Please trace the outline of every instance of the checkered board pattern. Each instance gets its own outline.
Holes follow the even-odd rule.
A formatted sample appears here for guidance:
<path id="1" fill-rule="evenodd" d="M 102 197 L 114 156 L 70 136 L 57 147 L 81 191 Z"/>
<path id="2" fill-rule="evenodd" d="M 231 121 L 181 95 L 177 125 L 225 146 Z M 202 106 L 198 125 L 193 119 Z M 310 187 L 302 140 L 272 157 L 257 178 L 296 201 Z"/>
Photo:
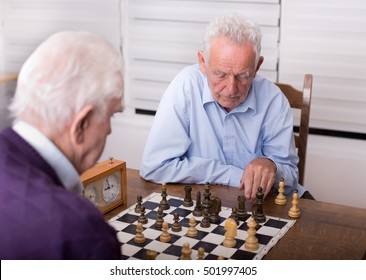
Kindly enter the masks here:
<path id="1" fill-rule="evenodd" d="M 203 247 L 205 251 L 205 259 L 216 259 L 220 256 L 226 259 L 262 259 L 267 253 L 294 224 L 296 220 L 291 220 L 267 216 L 265 222 L 259 225 L 256 236 L 258 238 L 259 248 L 255 251 L 249 251 L 244 248 L 245 239 L 248 237 L 246 220 L 252 215 L 249 211 L 245 220 L 239 222 L 236 239 L 237 243 L 236 247 L 232 248 L 223 247 L 223 243 L 225 232 L 224 226 L 226 218 L 231 216 L 231 209 L 223 207 L 220 213 L 221 220 L 219 224 L 213 224 L 208 228 L 202 228 L 199 223 L 203 217 L 195 217 L 198 231 L 198 235 L 193 238 L 185 236 L 189 226 L 189 219 L 192 215 L 195 203 L 192 207 L 184 207 L 182 198 L 174 197 L 168 195 L 167 199 L 171 208 L 164 211 L 164 221 L 169 224 L 169 232 L 172 240 L 168 243 L 164 243 L 159 240 L 162 231 L 155 228 L 154 224 L 161 199 L 161 194 L 157 193 L 153 193 L 143 199 L 143 205 L 145 208 L 145 214 L 148 219 L 148 223 L 143 225 L 146 241 L 142 244 L 138 244 L 134 242 L 139 214 L 134 211 L 135 205 L 125 210 L 108 221 L 116 229 L 118 239 L 121 245 L 121 259 L 129 259 L 133 260 L 140 259 L 147 260 L 147 250 L 155 250 L 158 254 L 156 259 L 165 260 L 176 260 L 180 258 L 182 247 L 185 242 L 189 243 L 192 250 L 191 259 L 197 259 L 197 251 L 199 247 Z M 175 211 L 179 213 L 179 220 L 183 230 L 179 232 L 172 232 L 171 227 L 174 221 L 173 219 Z"/>

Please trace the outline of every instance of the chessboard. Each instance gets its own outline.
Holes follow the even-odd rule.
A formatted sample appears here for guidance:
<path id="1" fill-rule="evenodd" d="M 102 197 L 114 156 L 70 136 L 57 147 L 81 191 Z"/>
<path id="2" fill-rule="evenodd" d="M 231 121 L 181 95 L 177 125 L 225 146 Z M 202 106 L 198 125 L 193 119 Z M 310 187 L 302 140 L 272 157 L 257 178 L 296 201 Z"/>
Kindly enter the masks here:
<path id="1" fill-rule="evenodd" d="M 147 255 L 149 251 L 156 251 L 156 260 L 178 260 L 182 255 L 182 248 L 184 243 L 189 243 L 191 250 L 191 259 L 198 259 L 198 248 L 202 247 L 204 250 L 204 259 L 208 260 L 215 259 L 237 259 L 254 260 L 262 259 L 268 252 L 285 234 L 294 224 L 295 220 L 266 216 L 265 222 L 258 224 L 256 235 L 259 245 L 258 249 L 254 251 L 246 250 L 244 244 L 248 234 L 247 220 L 252 216 L 252 212 L 247 212 L 244 219 L 239 222 L 237 229 L 236 246 L 232 248 L 224 247 L 223 243 L 225 236 L 225 220 L 232 215 L 232 208 L 221 207 L 219 223 L 215 224 L 211 223 L 209 227 L 201 227 L 200 224 L 201 217 L 195 217 L 197 222 L 196 228 L 198 233 L 196 237 L 188 237 L 186 234 L 189 227 L 189 222 L 194 206 L 188 207 L 183 206 L 183 199 L 178 197 L 168 195 L 166 198 L 170 206 L 169 210 L 164 210 L 164 222 L 168 222 L 171 239 L 169 242 L 161 242 L 159 238 L 162 233 L 161 229 L 155 227 L 155 222 L 162 197 L 160 193 L 153 193 L 144 198 L 142 204 L 145 208 L 145 214 L 147 219 L 147 223 L 143 225 L 143 234 L 145 238 L 144 242 L 140 244 L 135 242 L 134 239 L 140 214 L 135 212 L 135 206 L 130 207 L 108 221 L 111 226 L 117 231 L 117 236 L 121 246 L 121 259 L 136 260 L 140 259 L 144 260 L 148 259 Z M 174 213 L 178 213 L 180 218 L 179 222 L 182 228 L 180 232 L 172 231 L 171 227 L 174 222 Z"/>

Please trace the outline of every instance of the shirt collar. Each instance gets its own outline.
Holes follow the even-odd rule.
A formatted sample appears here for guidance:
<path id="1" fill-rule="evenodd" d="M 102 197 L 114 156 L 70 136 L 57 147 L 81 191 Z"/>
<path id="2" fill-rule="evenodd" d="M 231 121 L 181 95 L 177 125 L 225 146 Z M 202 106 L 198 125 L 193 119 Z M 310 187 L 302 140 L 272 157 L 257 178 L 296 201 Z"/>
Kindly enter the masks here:
<path id="1" fill-rule="evenodd" d="M 38 130 L 34 127 L 22 121 L 17 121 L 12 128 L 39 153 L 42 157 L 54 170 L 65 188 L 74 192 L 81 193 L 83 189 L 80 179 L 80 177 L 78 173 L 72 164 L 63 153 L 59 150 L 57 146 Z"/>
<path id="2" fill-rule="evenodd" d="M 249 109 L 252 109 L 255 113 L 257 104 L 256 105 L 255 84 L 255 78 L 253 81 L 247 97 L 243 102 L 233 109 L 230 113 L 245 112 Z M 214 99 L 212 95 L 211 90 L 208 85 L 208 83 L 207 76 L 202 73 L 202 75 L 204 75 L 204 83 L 202 99 L 204 105 L 211 102 L 215 102 L 217 103 Z"/>

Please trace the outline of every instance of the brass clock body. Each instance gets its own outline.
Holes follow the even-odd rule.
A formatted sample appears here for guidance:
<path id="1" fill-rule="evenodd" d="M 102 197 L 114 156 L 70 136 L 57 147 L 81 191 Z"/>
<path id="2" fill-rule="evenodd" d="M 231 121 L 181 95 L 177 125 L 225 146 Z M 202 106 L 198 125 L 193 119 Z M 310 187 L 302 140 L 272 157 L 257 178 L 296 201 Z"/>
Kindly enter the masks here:
<path id="1" fill-rule="evenodd" d="M 83 195 L 93 203 L 103 214 L 108 212 L 123 204 L 127 204 L 127 197 L 126 162 L 121 161 L 110 158 L 110 159 L 96 164 L 95 166 L 84 172 L 81 176 L 81 180 L 84 186 Z"/>

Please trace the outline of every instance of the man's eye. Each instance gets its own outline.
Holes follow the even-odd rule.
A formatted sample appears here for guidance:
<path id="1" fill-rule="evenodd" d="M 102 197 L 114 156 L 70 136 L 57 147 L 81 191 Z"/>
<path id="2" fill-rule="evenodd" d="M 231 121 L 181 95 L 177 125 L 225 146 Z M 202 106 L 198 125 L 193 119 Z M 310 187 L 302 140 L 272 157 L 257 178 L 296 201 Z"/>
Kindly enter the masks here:
<path id="1" fill-rule="evenodd" d="M 246 72 L 242 73 L 236 76 L 238 80 L 246 80 L 250 77 L 250 73 Z"/>
<path id="2" fill-rule="evenodd" d="M 226 74 L 222 72 L 217 72 L 215 73 L 216 77 L 221 78 L 225 78 Z"/>

